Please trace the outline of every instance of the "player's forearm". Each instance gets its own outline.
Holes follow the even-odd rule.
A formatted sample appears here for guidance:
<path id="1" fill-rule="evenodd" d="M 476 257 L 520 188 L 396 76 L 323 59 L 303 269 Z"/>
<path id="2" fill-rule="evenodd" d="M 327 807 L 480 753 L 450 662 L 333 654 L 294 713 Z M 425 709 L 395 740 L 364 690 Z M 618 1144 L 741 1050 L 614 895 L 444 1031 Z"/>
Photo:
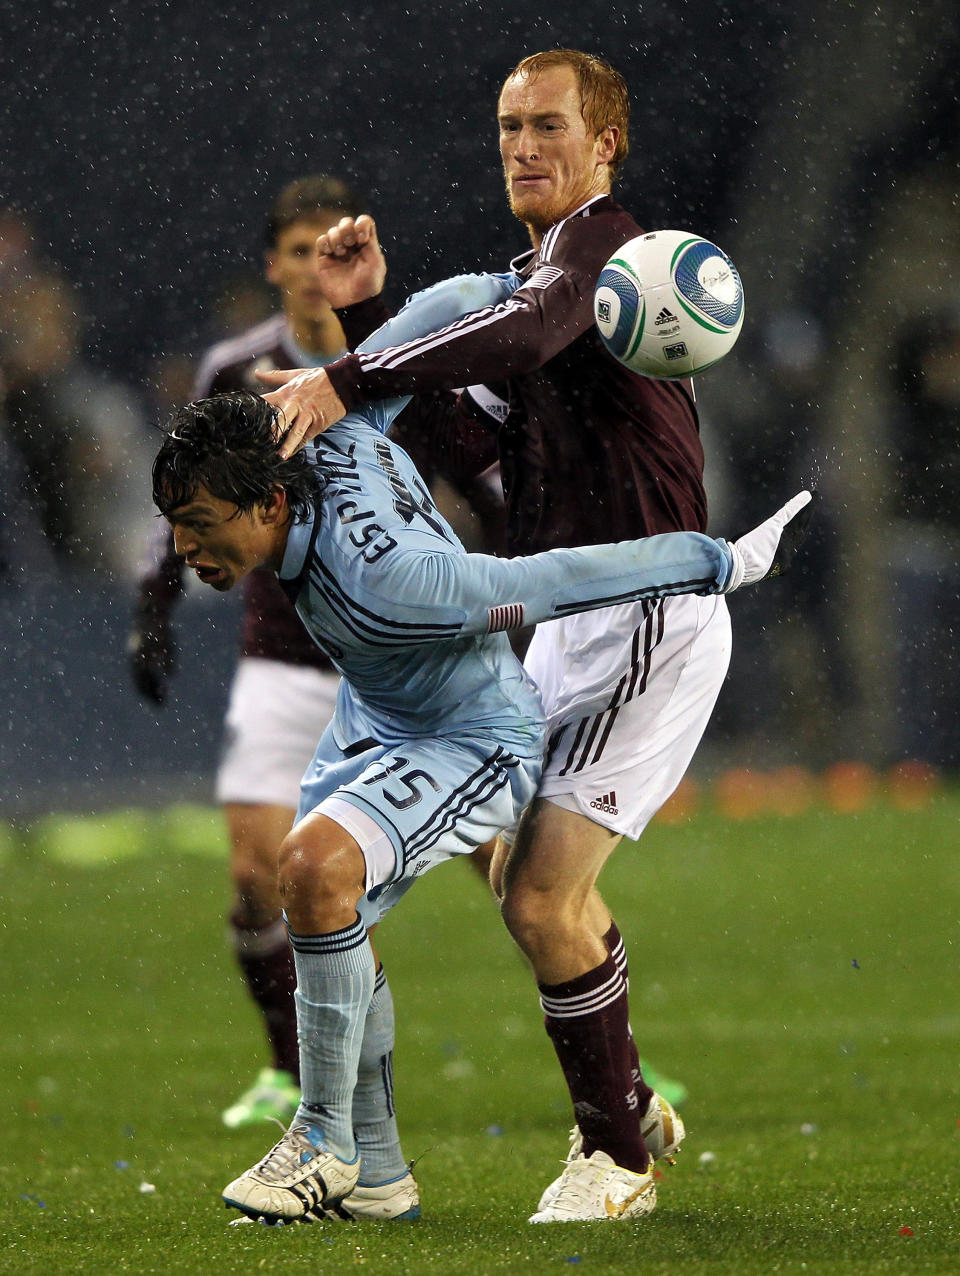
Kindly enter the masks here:
<path id="1" fill-rule="evenodd" d="M 336 308 L 335 313 L 342 326 L 347 347 L 350 351 L 354 351 L 362 342 L 391 318 L 391 312 L 381 293 L 375 296 L 349 306 Z"/>
<path id="2" fill-rule="evenodd" d="M 501 630 L 511 630 L 580 612 L 648 598 L 688 593 L 707 594 L 722 592 L 729 579 L 733 560 L 727 544 L 695 532 L 679 532 L 611 545 L 555 550 L 510 561 L 481 555 L 409 554 L 394 564 L 393 599 L 414 596 L 443 601 L 433 608 L 410 608 L 408 620 L 458 626 L 458 636 L 480 635 Z"/>
<path id="3" fill-rule="evenodd" d="M 475 633 L 517 628 L 584 611 L 665 595 L 720 592 L 729 576 L 732 560 L 726 545 L 699 533 L 671 533 L 619 544 L 557 550 L 514 560 L 486 559 L 485 588 L 468 612 L 467 632 Z"/>
<path id="4" fill-rule="evenodd" d="M 560 279 L 546 289 L 525 287 L 499 305 L 476 311 L 429 334 L 376 352 L 352 354 L 326 367 L 331 384 L 348 411 L 367 401 L 427 391 L 449 389 L 478 382 L 497 381 L 537 369 L 589 328 L 593 316 L 570 280 Z"/>

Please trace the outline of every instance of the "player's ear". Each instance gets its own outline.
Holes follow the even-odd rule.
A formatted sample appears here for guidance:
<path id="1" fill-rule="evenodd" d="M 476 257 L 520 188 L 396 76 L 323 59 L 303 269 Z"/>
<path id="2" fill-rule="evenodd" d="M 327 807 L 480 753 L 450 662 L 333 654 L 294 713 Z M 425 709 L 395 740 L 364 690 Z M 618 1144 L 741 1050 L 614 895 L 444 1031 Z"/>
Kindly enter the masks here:
<path id="1" fill-rule="evenodd" d="M 607 126 L 597 135 L 597 157 L 599 162 L 607 164 L 611 162 L 616 152 L 620 130 L 614 126 Z"/>
<path id="2" fill-rule="evenodd" d="M 262 509 L 264 522 L 270 525 L 274 525 L 286 521 L 289 511 L 285 489 L 276 483 L 271 489 L 270 495 L 263 504 Z"/>
<path id="3" fill-rule="evenodd" d="M 267 282 L 274 284 L 278 284 L 277 273 L 277 263 L 276 254 L 271 251 L 265 254 L 264 261 L 264 271 Z"/>

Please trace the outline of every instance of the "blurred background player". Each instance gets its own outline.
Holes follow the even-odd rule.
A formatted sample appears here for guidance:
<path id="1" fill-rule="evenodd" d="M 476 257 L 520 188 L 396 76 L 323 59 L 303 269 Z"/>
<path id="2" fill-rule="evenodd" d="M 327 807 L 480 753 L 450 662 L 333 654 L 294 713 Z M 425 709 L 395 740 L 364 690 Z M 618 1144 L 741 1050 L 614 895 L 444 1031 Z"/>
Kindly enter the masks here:
<path id="1" fill-rule="evenodd" d="M 262 1015 L 272 1062 L 222 1115 L 225 1125 L 237 1127 L 270 1117 L 287 1121 L 299 1104 L 299 1061 L 294 1002 L 295 970 L 277 892 L 277 848 L 294 823 L 301 777 L 334 710 L 338 677 L 316 644 L 310 639 L 272 573 L 256 570 L 244 582 L 241 652 L 231 687 L 215 795 L 227 822 L 234 898 L 229 923 L 234 951 L 250 994 Z M 329 176 L 309 175 L 288 184 L 275 199 L 266 222 L 265 278 L 279 290 L 283 310 L 211 348 L 202 360 L 191 391 L 194 400 L 222 392 L 259 388 L 254 372 L 275 367 L 321 366 L 345 352 L 343 331 L 318 285 L 315 248 L 317 237 L 344 216 L 360 211 L 356 195 L 345 182 Z M 165 524 L 154 542 L 150 564 L 141 579 L 130 650 L 132 674 L 139 692 L 159 705 L 164 703 L 167 678 L 176 664 L 170 612 L 183 591 L 182 565 Z M 389 989 L 384 981 L 381 999 L 389 1000 Z"/>
<path id="2" fill-rule="evenodd" d="M 19 584 L 56 572 L 93 574 L 101 580 L 134 578 L 140 554 L 137 549 L 149 511 L 139 477 L 149 456 L 150 440 L 142 407 L 132 389 L 88 362 L 83 350 L 85 322 L 77 289 L 61 270 L 34 255 L 29 221 L 14 208 L 0 208 L 0 569 L 0 576 Z M 112 535 L 119 519 L 125 535 Z"/>

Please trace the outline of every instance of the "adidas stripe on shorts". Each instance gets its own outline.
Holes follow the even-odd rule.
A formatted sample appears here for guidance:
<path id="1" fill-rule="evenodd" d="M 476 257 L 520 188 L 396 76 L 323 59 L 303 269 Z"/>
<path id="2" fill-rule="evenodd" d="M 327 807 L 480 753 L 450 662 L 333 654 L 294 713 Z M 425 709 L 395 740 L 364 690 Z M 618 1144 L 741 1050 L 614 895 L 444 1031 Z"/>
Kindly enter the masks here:
<path id="1" fill-rule="evenodd" d="M 520 758 L 492 741 L 488 733 L 475 736 L 468 732 L 436 738 L 413 740 L 388 747 L 366 740 L 342 751 L 328 728 L 303 779 L 297 822 L 316 810 L 337 822 L 357 839 L 366 863 L 366 892 L 356 907 L 366 926 L 374 925 L 422 874 L 455 855 L 470 853 L 516 821 L 537 790 L 541 759 Z"/>
<path id="2" fill-rule="evenodd" d="M 547 716 L 548 753 L 538 795 L 625 836 L 636 839 L 682 779 L 703 734 L 727 671 L 731 649 L 730 619 L 724 597 L 687 595 L 623 605 L 539 625 L 524 660 L 527 669 L 539 686 Z"/>
<path id="3" fill-rule="evenodd" d="M 339 676 L 330 671 L 257 657 L 240 658 L 232 682 L 224 728 L 225 734 L 216 780 L 215 796 L 219 803 L 276 805 L 297 809 L 301 779 L 314 754 L 318 740 L 332 718 L 336 705 Z"/>

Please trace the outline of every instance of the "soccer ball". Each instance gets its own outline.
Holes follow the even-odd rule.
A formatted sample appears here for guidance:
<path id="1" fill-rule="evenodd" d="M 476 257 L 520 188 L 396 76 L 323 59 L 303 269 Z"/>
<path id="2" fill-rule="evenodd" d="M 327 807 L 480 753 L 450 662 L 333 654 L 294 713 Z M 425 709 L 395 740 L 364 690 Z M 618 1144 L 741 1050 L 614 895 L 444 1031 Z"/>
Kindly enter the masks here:
<path id="1" fill-rule="evenodd" d="M 609 260 L 599 276 L 594 296 L 595 321 L 604 345 L 614 357 L 634 372 L 657 379 L 678 379 L 698 374 L 724 357 L 735 344 L 743 323 L 744 303 L 741 279 L 730 258 L 720 248 L 690 232 L 663 230 L 642 235 L 625 243 Z"/>

